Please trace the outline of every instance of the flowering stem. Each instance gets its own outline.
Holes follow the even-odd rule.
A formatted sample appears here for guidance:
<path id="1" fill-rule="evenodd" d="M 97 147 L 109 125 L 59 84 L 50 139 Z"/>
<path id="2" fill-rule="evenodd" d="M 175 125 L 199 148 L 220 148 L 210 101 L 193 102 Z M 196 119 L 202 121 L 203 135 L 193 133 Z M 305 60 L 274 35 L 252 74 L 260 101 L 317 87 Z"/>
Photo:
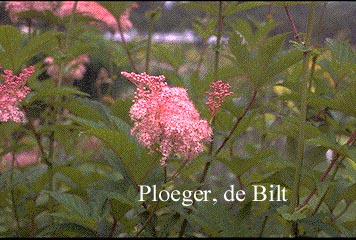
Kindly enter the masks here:
<path id="1" fill-rule="evenodd" d="M 12 153 L 12 163 L 10 176 L 11 200 L 14 216 L 16 223 L 16 227 L 15 236 L 19 235 L 18 234 L 18 230 L 20 225 L 18 211 L 17 213 L 17 208 L 15 198 L 14 183 L 13 185 L 14 176 L 15 158 L 15 153 Z"/>
<path id="2" fill-rule="evenodd" d="M 177 177 L 181 171 L 186 165 L 189 161 L 187 160 L 186 159 L 183 163 L 178 169 L 166 182 L 170 182 L 171 181 Z"/>
<path id="3" fill-rule="evenodd" d="M 300 183 L 302 172 L 304 156 L 304 152 L 305 148 L 304 146 L 305 140 L 305 125 L 307 109 L 307 100 L 309 87 L 308 87 L 310 80 L 312 71 L 308 70 L 309 63 L 310 51 L 304 52 L 303 67 L 303 81 L 302 86 L 300 111 L 299 120 L 299 124 L 298 145 L 296 157 L 296 168 L 293 187 L 292 194 L 290 202 L 290 211 L 293 212 L 299 204 L 300 187 Z M 309 18 L 308 22 L 306 38 L 305 43 L 305 47 L 309 47 L 311 43 L 313 26 L 315 9 L 315 3 L 311 3 L 309 11 Z M 292 222 L 291 232 L 292 236 L 298 236 L 298 226 L 297 222 Z M 291 21 L 293 29 L 293 31 L 297 31 L 293 21 Z M 288 18 L 291 19 L 287 7 L 285 7 Z M 297 32 L 295 32 L 297 40 L 301 41 Z"/>
<path id="4" fill-rule="evenodd" d="M 154 18 L 156 13 L 154 12 L 152 12 L 150 15 L 149 25 L 148 34 L 147 44 L 146 53 L 145 71 L 147 73 L 149 73 L 150 61 L 151 48 L 152 40 L 152 35 L 154 24 Z M 151 6 L 150 10 L 153 11 L 153 9 L 154 2 L 151 2 Z"/>
<path id="5" fill-rule="evenodd" d="M 215 50 L 214 71 L 214 80 L 218 80 L 218 71 L 220 55 L 220 43 L 223 30 L 223 2 L 219 1 L 218 22 L 217 37 L 217 41 Z M 203 172 L 199 181 L 199 182 L 202 186 L 204 182 L 205 182 L 207 174 L 211 165 L 211 163 L 213 160 L 213 147 L 214 139 L 212 139 L 212 140 L 209 147 L 209 158 L 204 167 Z M 181 226 L 179 234 L 179 237 L 182 237 L 185 233 L 188 222 L 186 218 L 185 218 Z M 210 122 L 213 127 L 214 122 L 214 115 L 210 121 Z M 189 214 L 192 212 L 190 208 L 187 213 Z M 192 206 L 194 205 L 195 201 L 193 200 Z M 199 186 L 198 191 L 200 188 Z"/>
<path id="6" fill-rule="evenodd" d="M 227 142 L 229 140 L 236 129 L 238 125 L 245 116 L 251 107 L 256 98 L 257 92 L 257 90 L 254 90 L 253 94 L 243 113 L 242 114 L 237 120 L 235 124 L 228 135 L 224 140 L 223 142 L 217 150 L 214 155 L 215 156 L 220 152 Z"/>
<path id="7" fill-rule="evenodd" d="M 218 68 L 219 64 L 220 46 L 221 38 L 223 30 L 223 21 L 222 8 L 223 2 L 221 1 L 219 1 L 219 6 L 218 19 L 218 23 L 217 27 L 218 27 L 217 35 L 217 39 L 215 51 L 214 70 L 214 80 L 217 80 L 218 78 Z"/>
<path id="8" fill-rule="evenodd" d="M 136 73 L 137 71 L 137 69 L 134 62 L 129 49 L 127 45 L 127 43 L 123 33 L 123 29 L 122 28 L 121 23 L 119 20 L 118 25 L 119 31 L 122 43 L 124 48 L 126 52 L 130 63 L 132 68 Z"/>

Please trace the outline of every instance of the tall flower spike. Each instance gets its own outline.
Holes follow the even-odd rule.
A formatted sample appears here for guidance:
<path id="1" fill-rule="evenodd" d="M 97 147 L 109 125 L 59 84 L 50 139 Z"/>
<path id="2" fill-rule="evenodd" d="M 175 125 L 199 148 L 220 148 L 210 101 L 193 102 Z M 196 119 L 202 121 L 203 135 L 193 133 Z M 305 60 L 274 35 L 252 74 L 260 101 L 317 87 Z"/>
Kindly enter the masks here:
<path id="1" fill-rule="evenodd" d="M 217 81 L 213 82 L 212 82 L 210 86 L 210 91 L 206 93 L 208 94 L 208 99 L 206 103 L 209 109 L 211 117 L 214 117 L 217 111 L 221 106 L 223 103 L 225 98 L 233 94 L 234 93 L 228 90 L 231 88 L 231 85 L 220 80 Z"/>
<path id="2" fill-rule="evenodd" d="M 12 70 L 4 70 L 4 74 L 0 76 L 5 80 L 0 86 L 0 122 L 5 122 L 11 120 L 17 122 L 25 122 L 25 116 L 23 112 L 16 105 L 23 100 L 30 92 L 30 88 L 25 85 L 29 77 L 33 74 L 35 70 L 34 66 L 29 67 L 24 69 L 18 76 L 14 76 Z"/>
<path id="3" fill-rule="evenodd" d="M 135 94 L 134 103 L 130 109 L 130 116 L 134 123 L 131 134 L 137 137 L 140 144 L 153 151 L 152 147 L 157 144 L 158 148 L 162 155 L 161 161 L 161 165 L 166 165 L 168 157 L 172 154 L 177 153 L 181 155 L 184 159 L 191 160 L 203 151 L 204 143 L 211 141 L 212 130 L 206 120 L 201 119 L 198 112 L 189 98 L 186 89 L 178 87 L 172 87 L 168 86 L 163 75 L 157 76 L 151 76 L 145 73 L 138 74 L 134 73 L 122 72 L 121 74 L 127 78 L 137 86 Z"/>

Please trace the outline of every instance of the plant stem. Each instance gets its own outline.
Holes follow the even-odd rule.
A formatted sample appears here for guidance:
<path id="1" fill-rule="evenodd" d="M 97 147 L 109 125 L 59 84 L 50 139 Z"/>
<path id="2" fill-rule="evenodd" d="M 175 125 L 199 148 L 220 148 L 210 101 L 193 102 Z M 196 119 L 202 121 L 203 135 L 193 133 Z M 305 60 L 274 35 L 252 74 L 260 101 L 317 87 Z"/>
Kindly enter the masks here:
<path id="1" fill-rule="evenodd" d="M 122 43 L 124 48 L 126 52 L 130 63 L 132 68 L 136 73 L 137 71 L 137 69 L 133 60 L 132 56 L 128 47 L 127 44 L 126 40 L 124 36 L 122 27 L 120 22 L 119 20 L 118 25 L 119 31 Z"/>
<path id="2" fill-rule="evenodd" d="M 316 214 L 322 203 L 323 202 L 325 197 L 328 192 L 329 188 L 330 185 L 329 185 L 321 198 L 320 198 L 318 203 L 312 214 L 311 214 L 312 216 Z M 332 182 L 335 178 L 337 172 L 342 162 L 345 157 L 341 158 L 340 160 L 336 166 L 334 171 L 331 177 L 331 180 Z"/>
<path id="3" fill-rule="evenodd" d="M 113 235 L 116 229 L 117 225 L 117 220 L 114 216 L 113 219 L 114 221 L 112 226 L 110 230 L 109 237 L 113 237 Z"/>
<path id="4" fill-rule="evenodd" d="M 299 33 L 297 29 L 293 18 L 289 11 L 288 6 L 285 6 L 284 8 L 288 18 L 292 27 L 293 32 L 295 37 L 299 43 L 302 43 L 302 40 Z"/>
<path id="5" fill-rule="evenodd" d="M 220 43 L 223 30 L 223 2 L 219 0 L 218 24 L 217 33 L 217 43 L 215 51 L 214 66 L 214 80 L 217 80 L 218 76 L 218 71 L 220 55 Z M 204 167 L 203 172 L 199 181 L 200 184 L 203 185 L 205 181 L 214 156 L 213 155 L 214 142 L 214 138 L 213 138 L 210 144 L 209 149 L 209 158 Z M 179 234 L 179 238 L 183 236 L 186 230 L 188 222 L 186 218 L 185 218 L 181 226 Z M 212 117 L 211 122 L 212 127 L 214 124 L 214 117 Z M 188 212 L 189 215 L 192 211 L 190 208 Z M 195 200 L 193 200 L 192 207 L 195 203 Z M 201 189 L 199 187 L 197 190 Z"/>
<path id="6" fill-rule="evenodd" d="M 40 150 L 41 156 L 41 160 L 43 159 L 47 165 L 50 165 L 50 162 L 48 162 L 48 158 L 46 154 L 45 153 L 44 148 L 41 141 L 41 135 L 37 132 L 33 123 L 29 116 L 30 116 L 30 114 L 29 109 L 25 106 L 23 106 L 23 109 L 25 113 L 29 123 L 30 129 L 34 136 L 36 140 L 38 146 Z"/>
<path id="7" fill-rule="evenodd" d="M 320 36 L 322 31 L 323 25 L 322 27 L 323 22 L 323 18 L 325 13 L 328 2 L 325 2 L 323 5 L 323 7 L 321 11 L 320 17 L 318 23 L 318 28 L 316 40 L 316 44 L 319 44 Z"/>
<path id="8" fill-rule="evenodd" d="M 240 117 L 237 120 L 235 124 L 228 135 L 224 140 L 222 144 L 221 144 L 217 150 L 214 155 L 215 156 L 220 152 L 227 142 L 232 136 L 232 135 L 237 128 L 237 127 L 241 121 L 245 116 L 249 110 L 252 106 L 252 105 L 256 98 L 257 92 L 257 90 L 254 90 L 253 94 L 249 102 L 244 110 L 244 111 Z"/>
<path id="9" fill-rule="evenodd" d="M 68 30 L 66 36 L 65 42 L 65 46 L 68 46 L 72 31 L 72 26 L 74 21 L 75 15 L 76 9 L 77 11 L 78 1 L 74 1 L 74 4 L 72 10 L 71 17 L 70 15 Z"/>
<path id="10" fill-rule="evenodd" d="M 303 67 L 303 79 L 301 91 L 301 102 L 299 120 L 299 124 L 298 145 L 296 157 L 296 169 L 292 191 L 291 201 L 290 206 L 290 211 L 294 212 L 296 208 L 299 204 L 300 186 L 303 165 L 304 155 L 305 145 L 304 147 L 305 139 L 305 125 L 307 109 L 307 101 L 309 86 L 308 88 L 309 81 L 310 83 L 311 74 L 308 69 L 309 65 L 309 61 L 310 51 L 304 52 Z M 305 47 L 308 48 L 311 44 L 313 26 L 315 9 L 315 3 L 311 3 L 309 10 L 309 17 L 307 29 L 307 34 L 305 42 Z M 298 226 L 297 222 L 292 222 L 291 235 L 298 237 Z M 296 28 L 293 21 L 292 23 L 292 27 L 296 32 Z M 288 13 L 288 9 L 286 6 L 285 8 L 288 16 L 291 17 Z M 297 38 L 298 34 L 297 33 L 296 38 Z"/>
<path id="11" fill-rule="evenodd" d="M 13 185 L 14 176 L 15 158 L 15 153 L 12 152 L 12 157 L 10 179 L 10 188 L 11 188 L 10 192 L 11 196 L 11 200 L 13 211 L 14 216 L 16 224 L 15 236 L 19 235 L 18 234 L 19 227 L 20 225 L 18 211 L 17 213 L 17 208 L 15 198 L 14 183 Z"/>
<path id="12" fill-rule="evenodd" d="M 224 2 L 220 1 L 219 2 L 218 20 L 217 27 L 218 27 L 217 32 L 217 36 L 215 52 L 214 65 L 214 80 L 218 80 L 218 72 L 220 52 L 220 44 L 223 31 L 223 21 L 222 8 L 223 3 Z"/>
<path id="13" fill-rule="evenodd" d="M 333 159 L 331 161 L 328 167 L 325 171 L 324 173 L 321 177 L 319 181 L 320 183 L 324 182 L 326 178 L 330 172 L 332 168 L 333 167 L 340 156 L 338 152 Z M 297 211 L 303 207 L 308 204 L 311 199 L 316 192 L 317 188 L 313 188 L 304 201 L 303 204 L 299 205 L 296 210 Z M 354 130 L 353 134 L 350 136 L 346 144 L 347 145 L 351 145 L 355 142 L 356 138 L 356 130 Z"/>
<path id="14" fill-rule="evenodd" d="M 158 200 L 155 205 L 153 210 L 150 214 L 148 218 L 147 218 L 145 222 L 141 228 L 136 234 L 135 237 L 136 235 L 136 237 L 140 235 L 143 230 L 145 229 L 149 222 L 151 222 L 152 217 L 154 216 L 155 212 L 156 211 L 160 201 Z"/>
<path id="15" fill-rule="evenodd" d="M 151 50 L 152 40 L 152 36 L 154 24 L 154 20 L 155 16 L 156 13 L 152 12 L 150 16 L 149 23 L 148 36 L 147 43 L 146 54 L 145 71 L 147 73 L 149 73 L 150 61 Z M 151 5 L 151 12 L 153 9 L 154 2 L 152 0 Z"/>

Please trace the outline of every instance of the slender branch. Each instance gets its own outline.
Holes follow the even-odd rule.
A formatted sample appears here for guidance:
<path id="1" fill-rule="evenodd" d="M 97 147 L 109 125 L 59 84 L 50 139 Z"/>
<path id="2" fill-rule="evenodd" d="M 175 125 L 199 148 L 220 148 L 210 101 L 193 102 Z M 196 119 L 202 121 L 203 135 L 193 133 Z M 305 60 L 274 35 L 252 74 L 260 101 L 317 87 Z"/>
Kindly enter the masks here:
<path id="1" fill-rule="evenodd" d="M 122 28 L 121 23 L 119 20 L 118 25 L 119 31 L 122 43 L 127 55 L 132 68 L 136 73 L 137 71 L 137 69 L 134 62 L 129 49 L 127 45 L 127 43 L 123 33 L 123 29 Z"/>
<path id="2" fill-rule="evenodd" d="M 147 218 L 145 222 L 141 228 L 136 234 L 135 237 L 136 235 L 136 237 L 140 235 L 143 230 L 145 229 L 149 222 L 151 222 L 152 217 L 154 216 L 155 212 L 157 209 L 160 201 L 158 200 L 155 205 L 153 210 L 150 214 L 148 218 Z"/>
<path id="3" fill-rule="evenodd" d="M 117 225 L 117 220 L 114 216 L 113 219 L 114 221 L 112 226 L 110 230 L 109 237 L 113 237 L 113 235 L 116 229 Z"/>
<path id="4" fill-rule="evenodd" d="M 157 12 L 151 12 L 150 18 L 149 21 L 148 37 L 147 42 L 146 54 L 145 67 L 145 72 L 149 73 L 150 62 L 151 50 L 152 40 L 152 36 L 154 24 L 154 20 L 156 13 Z M 152 0 L 150 10 L 153 11 L 153 7 L 154 3 Z"/>
<path id="5" fill-rule="evenodd" d="M 297 29 L 295 24 L 294 20 L 289 11 L 288 6 L 285 6 L 284 8 L 288 18 L 292 27 L 294 34 L 294 35 L 298 42 L 302 44 L 302 42 L 303 42 Z"/>
<path id="6" fill-rule="evenodd" d="M 224 20 L 223 11 L 223 2 L 219 1 L 218 21 L 217 32 L 217 41 L 215 50 L 214 67 L 214 80 L 218 80 L 218 71 L 220 56 L 220 44 L 221 38 L 223 31 L 223 18 Z M 203 172 L 199 181 L 201 185 L 205 182 L 209 169 L 213 160 L 214 154 L 213 156 L 214 140 L 213 138 L 212 140 L 209 147 L 209 159 L 205 164 Z M 179 238 L 183 236 L 186 230 L 188 222 L 186 218 L 184 218 L 184 219 L 181 226 L 179 234 Z M 212 126 L 214 125 L 214 115 L 210 121 Z M 190 209 L 189 209 L 187 214 L 191 214 L 192 210 Z M 194 198 L 192 205 L 192 207 L 195 203 L 195 200 Z M 200 187 L 198 187 L 199 191 Z"/>
<path id="7" fill-rule="evenodd" d="M 186 166 L 189 161 L 190 160 L 185 160 L 183 163 L 178 169 L 166 182 L 169 182 L 176 178 L 180 173 L 182 169 Z"/>
<path id="8" fill-rule="evenodd" d="M 300 185 L 303 166 L 305 146 L 305 124 L 307 112 L 307 101 L 308 97 L 309 89 L 308 85 L 310 81 L 312 71 L 309 72 L 308 68 L 309 64 L 310 51 L 304 52 L 303 67 L 303 81 L 301 91 L 301 99 L 299 120 L 299 124 L 298 145 L 296 157 L 296 168 L 291 199 L 290 202 L 290 210 L 292 213 L 299 204 L 300 190 Z M 305 45 L 307 48 L 311 45 L 313 25 L 314 20 L 315 8 L 315 3 L 311 3 L 309 10 L 309 15 Z M 299 35 L 291 15 L 290 15 L 287 7 L 285 7 L 286 12 L 289 19 L 291 23 L 293 30 L 298 41 L 301 42 Z M 292 222 L 291 227 L 291 232 L 292 236 L 297 236 L 299 235 L 297 222 Z"/>
<path id="9" fill-rule="evenodd" d="M 320 198 L 318 203 L 312 214 L 311 214 L 312 216 L 316 214 L 319 209 L 321 205 L 324 200 L 324 199 L 328 192 L 330 185 L 328 185 L 326 190 L 321 198 Z M 345 157 L 343 157 L 343 159 L 342 157 L 336 166 L 334 171 L 331 177 L 331 180 L 332 182 L 335 178 L 337 172 L 342 162 Z"/>
<path id="10" fill-rule="evenodd" d="M 321 11 L 320 17 L 318 23 L 318 30 L 317 32 L 316 43 L 319 44 L 320 37 L 323 27 L 323 19 L 326 9 L 328 2 L 324 2 L 323 7 Z"/>
<path id="11" fill-rule="evenodd" d="M 264 220 L 263 220 L 261 229 L 259 233 L 259 236 L 257 237 L 261 238 L 263 235 L 263 233 L 265 229 L 268 218 L 268 216 L 267 214 L 264 218 Z"/>
<path id="12" fill-rule="evenodd" d="M 15 159 L 15 154 L 16 153 L 12 152 L 12 160 L 11 165 L 12 163 L 11 170 L 10 181 L 11 191 L 10 189 L 11 196 L 11 200 L 13 211 L 14 216 L 16 224 L 16 229 L 15 234 L 17 237 L 20 224 L 19 217 L 16 204 L 15 197 L 14 185 L 13 183 L 14 177 Z"/>
<path id="13" fill-rule="evenodd" d="M 223 142 L 217 150 L 214 155 L 215 157 L 218 154 L 225 145 L 227 142 L 232 136 L 234 132 L 237 128 L 237 127 L 241 121 L 245 116 L 252 106 L 252 105 L 256 98 L 257 92 L 257 90 L 254 90 L 253 94 L 249 102 L 244 110 L 244 112 L 242 114 L 237 120 L 235 124 L 228 135 L 224 140 Z"/>
<path id="14" fill-rule="evenodd" d="M 221 39 L 223 31 L 223 17 L 222 12 L 223 2 L 221 1 L 219 1 L 218 21 L 218 23 L 217 28 L 218 26 L 217 32 L 217 36 L 215 52 L 214 67 L 214 80 L 217 80 L 218 78 L 218 69 L 219 65 L 220 49 Z"/>
<path id="15" fill-rule="evenodd" d="M 331 161 L 328 167 L 325 171 L 321 177 L 319 181 L 320 183 L 324 182 L 326 178 L 330 172 L 333 167 L 340 156 L 338 153 L 337 153 L 333 159 Z M 316 192 L 318 190 L 315 188 L 313 188 L 304 201 L 301 205 L 296 208 L 296 211 L 300 210 L 302 208 L 309 203 L 309 202 Z M 349 138 L 346 144 L 347 145 L 351 145 L 355 142 L 356 138 L 356 129 L 351 136 Z"/>

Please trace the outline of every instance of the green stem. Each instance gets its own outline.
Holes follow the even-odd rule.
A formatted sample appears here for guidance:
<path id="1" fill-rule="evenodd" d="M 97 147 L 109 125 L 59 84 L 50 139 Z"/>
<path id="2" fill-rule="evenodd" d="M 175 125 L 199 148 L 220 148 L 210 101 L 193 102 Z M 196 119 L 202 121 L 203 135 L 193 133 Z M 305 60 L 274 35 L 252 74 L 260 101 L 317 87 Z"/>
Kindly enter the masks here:
<path id="1" fill-rule="evenodd" d="M 72 9 L 72 13 L 70 17 L 69 22 L 68 30 L 66 35 L 65 46 L 68 46 L 70 39 L 70 38 L 72 34 L 72 26 L 74 21 L 75 15 L 75 13 L 77 9 L 78 1 L 74 1 L 74 4 Z"/>
<path id="2" fill-rule="evenodd" d="M 308 85 L 310 81 L 311 74 L 308 70 L 310 51 L 304 52 L 303 67 L 303 81 L 301 91 L 301 102 L 299 120 L 298 146 L 297 150 L 296 161 L 296 170 L 295 174 L 294 181 L 290 203 L 290 212 L 294 212 L 299 204 L 300 188 L 300 184 L 302 172 L 305 146 L 304 147 L 305 139 L 305 125 L 307 108 L 307 104 L 308 90 L 309 90 Z M 315 4 L 313 1 L 310 6 L 309 13 L 309 17 L 306 36 L 305 47 L 308 48 L 311 44 L 313 26 L 315 9 Z M 291 235 L 297 237 L 298 235 L 298 226 L 297 222 L 293 222 L 291 229 Z"/>
<path id="3" fill-rule="evenodd" d="M 242 119 L 243 119 L 249 110 L 252 106 L 252 105 L 256 98 L 257 94 L 257 90 L 254 90 L 253 94 L 249 102 L 244 110 L 244 111 L 240 117 L 237 120 L 235 124 L 230 131 L 230 132 L 227 137 L 223 140 L 223 142 L 219 147 L 214 154 L 215 157 L 219 152 L 220 152 L 227 142 L 232 136 L 234 132 L 237 128 Z"/>
<path id="4" fill-rule="evenodd" d="M 18 234 L 19 226 L 20 226 L 19 217 L 16 204 L 15 197 L 14 185 L 13 183 L 14 177 L 15 159 L 15 153 L 12 153 L 12 161 L 10 177 L 11 199 L 11 200 L 13 211 L 14 216 L 16 224 L 15 236 L 19 235 Z"/>
<path id="5" fill-rule="evenodd" d="M 118 25 L 119 31 L 122 43 L 123 46 L 125 50 L 129 61 L 133 70 L 137 73 L 137 69 L 132 57 L 132 56 L 128 47 L 126 40 L 124 36 L 122 27 L 120 22 L 119 20 Z"/>
<path id="6" fill-rule="evenodd" d="M 215 51 L 214 68 L 214 80 L 218 80 L 218 71 L 220 55 L 220 51 L 221 45 L 220 47 L 221 41 L 221 39 L 223 31 L 223 17 L 222 13 L 223 3 L 222 1 L 219 1 L 219 8 L 218 17 L 218 21 L 217 28 L 218 26 L 217 33 L 217 38 Z"/>
<path id="7" fill-rule="evenodd" d="M 218 71 L 220 56 L 220 43 L 223 30 L 223 2 L 219 0 L 218 24 L 217 29 L 217 43 L 215 51 L 214 66 L 214 80 L 217 80 L 218 76 Z M 204 167 L 203 172 L 199 181 L 200 184 L 203 185 L 205 181 L 210 167 L 213 160 L 213 158 L 214 138 L 213 138 L 209 146 L 209 158 Z M 186 230 L 188 222 L 186 218 L 185 218 L 182 223 L 179 234 L 179 238 L 183 236 Z M 211 126 L 215 125 L 214 124 L 214 116 L 211 120 Z M 192 212 L 190 208 L 187 213 L 189 214 Z M 195 203 L 195 201 L 193 200 L 192 207 Z M 199 187 L 197 190 L 201 189 Z"/>
<path id="8" fill-rule="evenodd" d="M 311 215 L 313 216 L 314 215 L 317 213 L 319 209 L 327 194 L 329 190 L 330 185 L 328 185 L 326 190 L 319 200 L 319 201 L 316 207 Z M 335 169 L 332 175 L 331 176 L 330 180 L 331 182 L 334 181 L 336 174 L 342 162 L 345 157 L 344 157 L 340 159 L 336 165 Z"/>
<path id="9" fill-rule="evenodd" d="M 145 71 L 147 73 L 149 73 L 150 62 L 151 50 L 152 40 L 152 36 L 154 24 L 155 12 L 152 12 L 150 16 L 149 23 L 148 36 L 147 43 L 146 54 Z M 151 11 L 153 10 L 153 6 L 154 2 L 152 2 L 151 5 Z"/>

